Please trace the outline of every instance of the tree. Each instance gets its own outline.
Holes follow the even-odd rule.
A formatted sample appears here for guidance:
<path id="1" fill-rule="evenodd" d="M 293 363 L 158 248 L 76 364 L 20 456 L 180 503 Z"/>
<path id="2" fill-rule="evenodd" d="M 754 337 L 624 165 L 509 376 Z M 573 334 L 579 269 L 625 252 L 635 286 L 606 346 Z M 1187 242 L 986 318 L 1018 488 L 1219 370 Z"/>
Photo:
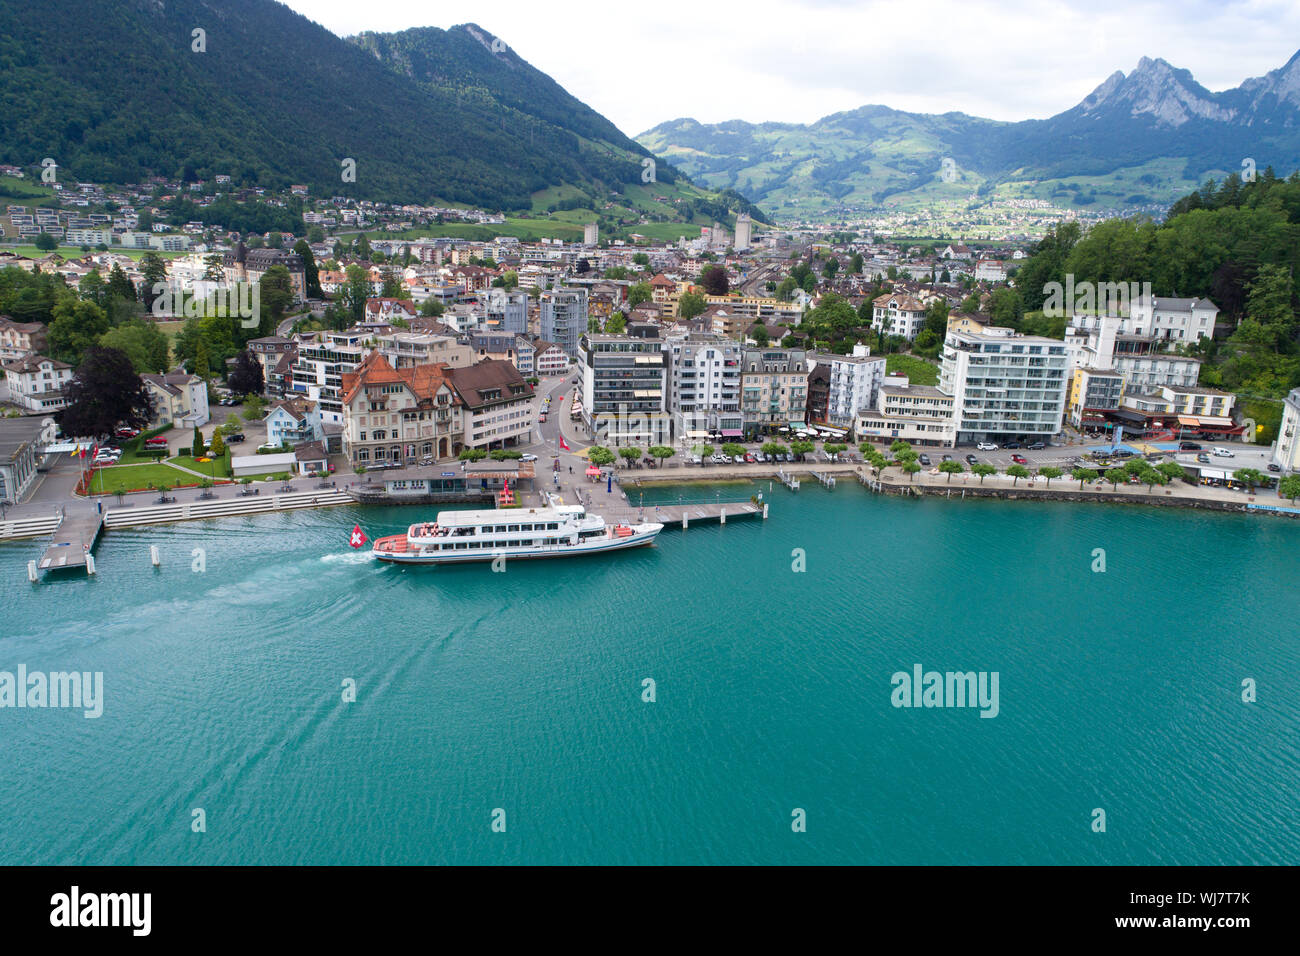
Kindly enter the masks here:
<path id="1" fill-rule="evenodd" d="M 914 458 L 901 462 L 901 467 L 909 476 L 909 482 L 914 480 L 914 475 L 921 470 L 921 465 Z"/>
<path id="2" fill-rule="evenodd" d="M 108 294 L 113 297 L 132 302 L 137 300 L 135 287 L 122 269 L 120 265 L 115 263 L 110 271 L 108 282 Z"/>
<path id="3" fill-rule="evenodd" d="M 966 470 L 961 463 L 954 460 L 949 460 L 945 461 L 941 461 L 938 467 L 940 472 L 948 474 L 948 483 L 951 483 L 953 474 L 962 473 Z"/>
<path id="4" fill-rule="evenodd" d="M 254 356 L 249 351 L 243 350 L 236 356 L 234 366 L 228 378 L 228 385 L 235 394 L 261 394 L 264 384 L 262 366 Z"/>
<path id="5" fill-rule="evenodd" d="M 636 460 L 641 457 L 641 451 L 639 447 L 627 446 L 623 446 L 618 449 L 618 454 L 622 457 L 629 463 Z"/>
<path id="6" fill-rule="evenodd" d="M 130 357 L 133 366 L 138 373 L 161 373 L 167 370 L 169 363 L 169 347 L 167 338 L 153 322 L 135 319 L 111 329 L 98 337 L 98 345 L 123 351 Z"/>
<path id="7" fill-rule="evenodd" d="M 588 458 L 594 465 L 601 466 L 608 465 L 614 462 L 615 458 L 614 454 L 609 448 L 598 445 L 594 445 L 588 451 Z"/>
<path id="8" fill-rule="evenodd" d="M 729 442 L 722 445 L 722 453 L 733 458 L 743 458 L 745 453 L 745 449 L 741 444 Z"/>
<path id="9" fill-rule="evenodd" d="M 445 311 L 445 306 L 438 300 L 431 296 L 424 301 L 420 307 L 420 315 L 427 317 L 439 317 L 443 315 Z"/>
<path id="10" fill-rule="evenodd" d="M 385 298 L 403 298 L 405 289 L 400 278 L 392 268 L 384 268 L 381 273 L 382 278 L 380 295 Z"/>
<path id="11" fill-rule="evenodd" d="M 202 457 L 205 453 L 206 445 L 199 427 L 196 425 L 193 430 L 193 437 L 191 449 L 192 457 L 197 458 Z"/>
<path id="12" fill-rule="evenodd" d="M 1169 481 L 1185 477 L 1185 469 L 1177 463 L 1172 461 L 1162 462 L 1156 466 L 1156 470 L 1163 474 Z"/>
<path id="13" fill-rule="evenodd" d="M 140 261 L 140 267 L 142 275 L 140 298 L 144 305 L 146 311 L 150 311 L 157 296 L 154 291 L 156 286 L 166 284 L 167 276 L 166 262 L 155 252 L 147 252 Z"/>
<path id="14" fill-rule="evenodd" d="M 95 346 L 88 350 L 73 377 L 64 388 L 68 405 L 56 416 L 65 434 L 71 436 L 105 436 L 121 425 L 143 429 L 149 422 L 153 412 L 152 399 L 125 352 L 114 349 Z"/>
<path id="15" fill-rule="evenodd" d="M 319 281 L 319 271 L 315 261 L 313 252 L 307 240 L 301 239 L 294 244 L 293 251 L 301 256 L 304 266 L 305 287 L 307 296 L 313 298 L 321 298 L 323 294 Z"/>
<path id="16" fill-rule="evenodd" d="M 698 293 L 688 292 L 680 296 L 678 306 L 679 317 L 685 321 L 696 317 L 703 313 L 707 307 L 704 297 Z"/>
<path id="17" fill-rule="evenodd" d="M 1248 486 L 1248 490 L 1252 491 L 1266 480 L 1263 473 L 1257 469 L 1251 468 L 1242 468 L 1233 472 L 1233 479 Z"/>
<path id="18" fill-rule="evenodd" d="M 616 312 L 607 319 L 605 326 L 605 331 L 609 334 L 621 334 L 625 332 L 626 328 L 626 317 L 620 312 Z"/>
<path id="19" fill-rule="evenodd" d="M 1147 486 L 1148 493 L 1151 493 L 1155 485 L 1165 485 L 1170 480 L 1162 472 L 1148 465 L 1139 473 L 1139 477 Z"/>
<path id="20" fill-rule="evenodd" d="M 48 329 L 48 343 L 52 356 L 73 365 L 78 365 L 88 351 L 110 327 L 106 311 L 93 302 L 67 297 L 53 307 L 53 320 Z"/>
<path id="21" fill-rule="evenodd" d="M 272 328 L 263 331 L 271 331 L 294 301 L 294 289 L 291 275 L 286 267 L 276 265 L 267 269 L 259 280 L 260 300 L 263 307 L 270 315 Z"/>
<path id="22" fill-rule="evenodd" d="M 227 448 L 222 433 L 220 429 L 215 429 L 213 435 L 213 437 L 209 446 L 209 455 L 216 459 L 220 459 L 225 455 Z"/>
<path id="23" fill-rule="evenodd" d="M 890 450 L 896 457 L 901 453 L 909 452 L 913 449 L 910 443 L 902 439 L 897 439 L 890 445 Z"/>
<path id="24" fill-rule="evenodd" d="M 652 290 L 649 284 L 645 282 L 639 282 L 629 287 L 627 294 L 629 306 L 633 308 L 642 303 L 652 300 Z"/>
<path id="25" fill-rule="evenodd" d="M 50 233 L 42 232 L 34 239 L 34 244 L 37 249 L 43 251 L 53 251 L 57 248 L 58 244 L 54 235 Z"/>
<path id="26" fill-rule="evenodd" d="M 1061 477 L 1064 473 L 1061 468 L 1053 466 L 1043 466 L 1038 469 L 1038 474 L 1045 478 L 1048 487 L 1050 488 L 1050 484 L 1053 479 Z"/>
<path id="27" fill-rule="evenodd" d="M 1297 497 L 1300 497 L 1300 474 L 1292 474 L 1281 479 L 1278 486 L 1278 490 L 1280 495 L 1289 499 L 1293 506 Z"/>
<path id="28" fill-rule="evenodd" d="M 729 280 L 726 267 L 714 264 L 703 267 L 699 277 L 699 283 L 708 295 L 715 296 L 726 296 L 729 291 Z"/>
<path id="29" fill-rule="evenodd" d="M 481 460 L 487 457 L 487 450 L 480 448 L 466 448 L 459 453 L 458 458 L 459 460 L 472 462 Z"/>
<path id="30" fill-rule="evenodd" d="M 223 256 L 218 253 L 213 253 L 208 255 L 204 258 L 205 268 L 203 279 L 210 282 L 223 283 L 225 280 L 225 274 Z"/>
<path id="31" fill-rule="evenodd" d="M 993 465 L 986 463 L 977 463 L 971 466 L 971 472 L 979 476 L 981 485 L 985 477 L 996 473 L 997 469 Z"/>
<path id="32" fill-rule="evenodd" d="M 658 460 L 662 461 L 673 456 L 676 452 L 670 446 L 654 445 L 648 449 L 650 455 Z"/>
<path id="33" fill-rule="evenodd" d="M 1094 472 L 1088 468 L 1080 467 L 1076 467 L 1071 470 L 1071 477 L 1080 482 L 1080 490 L 1082 490 L 1085 482 L 1089 480 L 1094 476 Z"/>
<path id="34" fill-rule="evenodd" d="M 1103 477 L 1112 483 L 1113 490 L 1117 490 L 1118 483 L 1127 480 L 1127 474 L 1123 469 L 1117 468 L 1111 468 L 1104 472 Z"/>
<path id="35" fill-rule="evenodd" d="M 1007 468 L 1006 473 L 1008 476 L 1013 477 L 1013 487 L 1017 486 L 1019 478 L 1029 478 L 1030 472 L 1025 466 L 1018 464 L 1013 464 Z"/>

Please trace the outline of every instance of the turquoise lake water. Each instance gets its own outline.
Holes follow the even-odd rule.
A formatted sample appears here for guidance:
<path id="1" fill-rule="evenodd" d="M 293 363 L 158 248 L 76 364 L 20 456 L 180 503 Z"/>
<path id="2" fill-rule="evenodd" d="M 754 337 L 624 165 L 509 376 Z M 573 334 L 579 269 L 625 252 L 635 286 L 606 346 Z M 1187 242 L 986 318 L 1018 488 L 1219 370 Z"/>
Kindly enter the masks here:
<path id="1" fill-rule="evenodd" d="M 105 704 L 98 720 L 71 710 L 0 709 L 0 862 L 8 864 L 581 863 L 1190 864 L 1300 863 L 1300 630 L 1297 626 L 1300 524 L 1280 519 L 1085 505 L 888 499 L 845 484 L 832 493 L 808 483 L 796 495 L 775 487 L 770 519 L 666 529 L 656 547 L 590 559 L 434 568 L 385 567 L 345 544 L 355 521 L 374 539 L 427 515 L 426 509 L 335 509 L 110 532 L 98 546 L 98 575 L 27 583 L 24 564 L 41 550 L 38 541 L 0 545 L 0 671 L 103 671 Z M 998 672 L 1000 712 L 991 720 L 968 708 L 894 708 L 891 674 L 924 670 Z M 646 502 L 715 498 L 715 488 L 648 490 Z M 757 487 L 725 486 L 721 500 L 746 498 Z M 205 810 L 207 832 L 191 832 L 193 809 Z M 206 570 L 192 572 L 192 548 L 205 548 Z M 1244 679 L 1256 681 L 1258 701 L 1242 703 Z M 1106 810 L 1106 833 L 1092 832 L 1094 808 Z M 806 832 L 791 831 L 794 809 L 806 811 Z M 643 679 L 655 680 L 656 702 L 642 701 Z M 494 809 L 504 809 L 506 832 L 492 832 Z M 356 702 L 341 699 L 347 678 L 356 681 Z M 1092 572 L 1097 548 L 1105 550 L 1106 572 Z M 159 545 L 162 569 L 150 567 L 149 545 Z M 807 571 L 791 570 L 799 548 Z"/>

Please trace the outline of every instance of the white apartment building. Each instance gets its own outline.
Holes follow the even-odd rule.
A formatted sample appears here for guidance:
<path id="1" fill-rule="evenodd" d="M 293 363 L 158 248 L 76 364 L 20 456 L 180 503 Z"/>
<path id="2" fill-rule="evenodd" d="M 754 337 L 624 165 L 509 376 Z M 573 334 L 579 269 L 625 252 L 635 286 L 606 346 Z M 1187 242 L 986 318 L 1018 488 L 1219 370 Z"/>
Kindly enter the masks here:
<path id="1" fill-rule="evenodd" d="M 980 332 L 948 332 L 942 354 L 939 391 L 955 398 L 956 443 L 1011 440 L 1046 441 L 1062 430 L 1070 368 L 1065 342 L 1051 338 L 1022 335 L 1011 329 L 991 326 Z"/>
<path id="2" fill-rule="evenodd" d="M 70 365 L 44 356 L 28 354 L 3 365 L 5 397 L 29 412 L 53 412 L 64 408 L 67 404 L 64 389 L 73 376 L 73 370 Z"/>
<path id="3" fill-rule="evenodd" d="M 917 446 L 952 447 L 955 443 L 955 397 L 944 393 L 934 386 L 912 385 L 905 375 L 889 375 L 879 390 L 879 397 L 875 408 L 860 410 L 854 424 L 854 433 L 857 438 L 891 443 L 900 439 Z"/>
<path id="4" fill-rule="evenodd" d="M 879 296 L 873 300 L 873 328 L 882 329 L 886 334 L 902 336 L 911 341 L 924 327 L 926 316 L 926 306 L 912 296 L 896 294 L 888 294 Z"/>
<path id="5" fill-rule="evenodd" d="M 871 356 L 869 347 L 858 342 L 851 355 L 809 355 L 810 370 L 816 364 L 830 365 L 828 416 L 832 425 L 845 429 L 852 428 L 859 411 L 874 407 L 878 399 L 878 390 L 885 380 L 885 356 Z"/>
<path id="6" fill-rule="evenodd" d="M 1272 462 L 1280 467 L 1284 473 L 1291 474 L 1300 471 L 1300 387 L 1291 390 L 1284 401 L 1282 421 L 1280 425 L 1278 437 L 1273 449 Z"/>
<path id="7" fill-rule="evenodd" d="M 677 436 L 689 439 L 717 436 L 736 440 L 744 436 L 740 394 L 743 345 L 738 341 L 709 333 L 692 333 L 683 336 L 667 339 L 664 346 L 667 374 L 666 404 Z"/>
<path id="8" fill-rule="evenodd" d="M 1202 338 L 1213 338 L 1218 309 L 1209 299 L 1142 296 L 1130 303 L 1131 334 L 1156 339 L 1190 343 Z"/>
<path id="9" fill-rule="evenodd" d="M 342 390 L 342 374 L 353 372 L 370 351 L 371 334 L 362 331 L 318 332 L 314 340 L 300 343 L 297 360 L 291 368 L 291 378 L 286 384 L 286 398 L 291 393 L 309 398 L 319 404 L 322 423 L 344 424 L 346 416 Z"/>

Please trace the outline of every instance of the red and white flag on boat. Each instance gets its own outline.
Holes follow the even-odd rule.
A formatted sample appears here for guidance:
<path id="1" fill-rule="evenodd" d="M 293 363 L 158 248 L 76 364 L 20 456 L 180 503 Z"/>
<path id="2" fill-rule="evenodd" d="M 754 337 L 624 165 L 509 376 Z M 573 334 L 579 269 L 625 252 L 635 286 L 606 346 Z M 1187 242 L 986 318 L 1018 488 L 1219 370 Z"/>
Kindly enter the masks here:
<path id="1" fill-rule="evenodd" d="M 351 533 L 349 543 L 352 548 L 361 548 L 366 543 L 367 539 L 359 525 L 355 525 Z"/>
<path id="2" fill-rule="evenodd" d="M 561 435 L 559 442 L 561 449 L 565 451 L 571 451 L 570 447 Z"/>

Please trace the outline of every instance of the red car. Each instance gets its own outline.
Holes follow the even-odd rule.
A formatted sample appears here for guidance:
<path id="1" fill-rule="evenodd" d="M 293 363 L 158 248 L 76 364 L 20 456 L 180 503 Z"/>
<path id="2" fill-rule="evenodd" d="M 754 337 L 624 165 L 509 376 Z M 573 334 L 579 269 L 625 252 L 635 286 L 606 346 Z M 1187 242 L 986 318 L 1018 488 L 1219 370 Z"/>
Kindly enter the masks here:
<path id="1" fill-rule="evenodd" d="M 1013 454 L 1011 457 L 1013 462 L 1019 464 L 1024 465 L 1028 464 L 1028 460 L 1024 456 L 1017 454 Z"/>
<path id="2" fill-rule="evenodd" d="M 119 427 L 115 432 L 115 436 L 121 439 L 128 439 L 133 438 L 140 434 L 140 430 L 128 427 Z"/>
<path id="3" fill-rule="evenodd" d="M 145 444 L 148 447 L 168 447 L 168 440 L 164 437 L 160 436 L 157 436 L 146 439 Z"/>

